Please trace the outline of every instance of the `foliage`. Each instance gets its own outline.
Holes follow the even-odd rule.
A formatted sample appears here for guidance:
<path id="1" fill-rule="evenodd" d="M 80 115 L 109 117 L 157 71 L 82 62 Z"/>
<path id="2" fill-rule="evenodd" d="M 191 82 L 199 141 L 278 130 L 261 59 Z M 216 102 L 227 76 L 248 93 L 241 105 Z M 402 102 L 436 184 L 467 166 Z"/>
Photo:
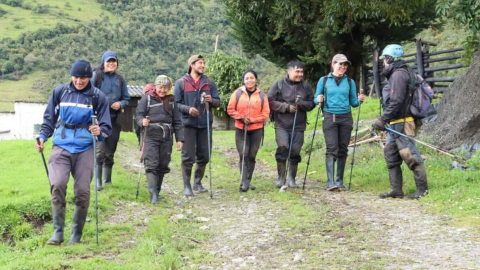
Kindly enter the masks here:
<path id="1" fill-rule="evenodd" d="M 462 28 L 466 27 L 471 33 L 465 37 L 464 42 L 466 56 L 464 58 L 469 64 L 475 51 L 480 44 L 479 37 L 480 39 L 480 0 L 461 0 L 457 1 L 453 0 L 437 0 L 436 11 L 438 15 L 454 20 L 456 24 Z"/>
<path id="2" fill-rule="evenodd" d="M 242 85 L 241 75 L 248 66 L 248 60 L 242 57 L 217 52 L 207 57 L 205 73 L 217 84 L 220 97 L 220 114 L 226 113 L 226 108 L 231 95 L 236 89 Z"/>
<path id="3" fill-rule="evenodd" d="M 390 42 L 398 42 L 412 38 L 420 31 L 435 23 L 435 12 L 432 7 L 436 0 L 382 1 L 373 1 L 357 0 L 353 1 L 337 0 L 333 1 L 315 0 L 290 1 L 278 0 L 239 0 L 223 0 L 227 8 L 227 16 L 233 24 L 234 37 L 242 43 L 243 51 L 251 55 L 258 54 L 282 67 L 289 61 L 295 58 L 302 60 L 306 65 L 305 71 L 311 81 L 315 81 L 329 70 L 329 63 L 332 56 L 337 53 L 345 53 L 354 65 L 351 71 L 354 78 L 358 76 L 357 72 L 363 53 L 370 50 L 371 46 L 377 44 L 381 46 Z"/>

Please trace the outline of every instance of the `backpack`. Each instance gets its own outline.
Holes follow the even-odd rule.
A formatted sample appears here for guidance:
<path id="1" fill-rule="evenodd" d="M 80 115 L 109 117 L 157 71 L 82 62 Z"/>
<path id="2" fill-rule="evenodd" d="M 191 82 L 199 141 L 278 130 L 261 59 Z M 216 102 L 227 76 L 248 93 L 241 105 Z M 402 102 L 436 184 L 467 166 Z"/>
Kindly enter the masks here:
<path id="1" fill-rule="evenodd" d="M 321 104 L 321 109 L 323 113 L 325 103 L 328 109 L 327 98 L 327 90 L 326 85 L 328 77 L 324 75 L 323 80 L 324 78 L 323 82 L 324 96 L 324 100 Z M 349 85 L 349 91 L 353 90 L 352 89 L 352 79 L 351 79 L 347 77 L 347 81 Z"/>
<path id="2" fill-rule="evenodd" d="M 278 96 L 283 88 L 283 83 L 284 79 L 283 79 L 276 81 L 278 90 L 277 93 L 275 95 L 275 100 L 279 99 L 278 98 Z M 269 115 L 270 122 L 274 122 L 274 113 L 275 113 L 272 109 L 270 112 L 270 117 Z M 302 81 L 302 87 L 305 91 L 306 87 L 306 82 L 304 81 Z"/>
<path id="3" fill-rule="evenodd" d="M 237 90 L 236 93 L 236 101 L 235 110 L 237 110 L 237 105 L 238 107 L 239 100 L 241 96 L 242 92 L 241 90 Z M 264 103 L 264 99 L 265 93 L 262 91 L 260 91 L 261 107 L 261 111 L 260 109 L 261 113 L 263 111 Z"/>
<path id="4" fill-rule="evenodd" d="M 421 76 L 416 74 L 409 66 L 408 69 L 409 70 L 399 69 L 405 72 L 408 72 L 410 77 L 410 81 L 408 85 L 408 92 L 407 97 L 409 104 L 406 109 L 409 109 L 412 116 L 417 119 L 421 119 L 427 116 L 434 94 L 432 88 L 428 84 Z"/>

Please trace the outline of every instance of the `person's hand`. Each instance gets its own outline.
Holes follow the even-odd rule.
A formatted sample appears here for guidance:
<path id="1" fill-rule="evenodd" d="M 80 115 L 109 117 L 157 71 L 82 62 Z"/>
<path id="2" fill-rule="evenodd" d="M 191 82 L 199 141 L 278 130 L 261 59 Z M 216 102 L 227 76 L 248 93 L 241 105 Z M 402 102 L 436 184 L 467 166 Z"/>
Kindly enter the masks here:
<path id="1" fill-rule="evenodd" d="M 378 118 L 377 122 L 372 125 L 372 129 L 373 128 L 377 130 L 384 131 L 385 129 L 385 122 L 379 118 Z"/>
<path id="2" fill-rule="evenodd" d="M 248 124 L 247 125 L 251 123 L 251 121 L 249 117 L 245 117 L 247 118 L 243 118 L 243 119 L 244 124 Z"/>
<path id="3" fill-rule="evenodd" d="M 121 107 L 121 102 L 114 102 L 111 106 L 112 109 L 115 110 L 119 110 Z"/>
<path id="4" fill-rule="evenodd" d="M 324 99 L 324 95 L 321 95 L 317 96 L 317 102 L 320 103 L 318 104 L 323 103 Z"/>
<path id="5" fill-rule="evenodd" d="M 43 138 L 37 138 L 35 145 L 35 147 L 38 151 L 39 152 L 43 152 L 44 148 L 44 142 Z"/>
<path id="6" fill-rule="evenodd" d="M 199 111 L 194 107 L 190 107 L 189 112 L 190 115 L 194 117 L 197 117 L 199 115 Z"/>
<path id="7" fill-rule="evenodd" d="M 183 145 L 183 141 L 178 141 L 177 144 L 177 151 L 182 151 Z"/>
<path id="8" fill-rule="evenodd" d="M 295 113 L 297 109 L 296 106 L 290 105 L 289 104 L 288 111 L 291 113 Z"/>
<path id="9" fill-rule="evenodd" d="M 212 96 L 211 95 L 207 95 L 207 94 L 203 96 L 205 101 L 208 102 L 212 102 Z"/>
<path id="10" fill-rule="evenodd" d="M 145 117 L 142 121 L 142 125 L 145 127 L 149 126 L 150 120 L 146 118 Z"/>
<path id="11" fill-rule="evenodd" d="M 358 96 L 358 100 L 362 103 L 363 103 L 365 99 L 365 95 L 363 94 L 359 94 Z"/>
<path id="12" fill-rule="evenodd" d="M 97 136 L 99 136 L 101 132 L 99 125 L 92 125 L 90 126 L 89 127 L 89 131 L 90 131 L 92 135 Z"/>

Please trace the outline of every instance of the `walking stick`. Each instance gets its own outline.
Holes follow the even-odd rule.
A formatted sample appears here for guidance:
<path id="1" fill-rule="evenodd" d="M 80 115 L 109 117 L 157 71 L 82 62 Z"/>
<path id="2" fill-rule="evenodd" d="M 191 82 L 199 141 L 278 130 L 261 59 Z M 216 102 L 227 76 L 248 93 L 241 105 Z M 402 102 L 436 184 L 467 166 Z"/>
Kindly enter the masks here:
<path id="1" fill-rule="evenodd" d="M 289 150 L 287 160 L 287 166 L 285 172 L 285 179 L 287 183 L 288 171 L 290 163 L 291 149 L 292 149 L 293 141 L 295 133 L 296 118 L 297 120 L 298 107 L 295 112 L 293 124 L 291 137 L 289 146 Z M 301 96 L 297 95 L 295 101 L 295 106 L 300 97 Z"/>
<path id="2" fill-rule="evenodd" d="M 465 161 L 465 158 L 460 157 L 453 154 L 436 146 L 419 140 L 411 136 L 406 135 L 388 127 L 384 127 L 387 131 L 403 137 L 407 138 L 420 144 L 426 146 L 435 150 L 438 152 L 439 152 L 455 159 Z"/>
<path id="3" fill-rule="evenodd" d="M 95 202 L 95 206 L 96 226 L 96 242 L 97 246 L 99 244 L 98 237 L 98 199 L 97 188 L 98 184 L 96 180 L 95 180 L 94 189 Z M 97 179 L 98 175 L 98 167 L 96 159 L 96 143 L 97 137 L 93 135 L 93 145 L 94 165 L 94 179 L 96 179 Z M 97 116 L 93 115 L 91 116 L 92 120 L 92 125 L 96 125 L 96 117 Z"/>
<path id="4" fill-rule="evenodd" d="M 211 150 L 210 131 L 210 125 L 209 121 L 210 117 L 209 106 L 209 102 L 205 102 L 204 97 L 207 94 L 203 93 L 202 94 L 202 103 L 206 104 L 205 105 L 206 112 L 207 116 L 207 138 L 208 146 L 209 166 L 209 171 L 210 191 L 210 198 L 214 199 L 213 198 L 212 178 L 211 169 L 211 162 L 212 164 L 211 157 Z"/>
<path id="5" fill-rule="evenodd" d="M 246 144 L 246 135 L 247 137 L 248 124 L 244 124 L 244 137 L 243 144 L 242 157 L 241 178 L 241 182 L 242 184 L 244 173 L 244 167 Z M 248 186 L 247 189 L 249 188 Z"/>
<path id="6" fill-rule="evenodd" d="M 307 175 L 310 162 L 311 154 L 313 147 L 314 139 L 316 134 L 316 130 L 319 116 L 321 108 L 320 104 L 318 107 L 315 124 L 313 131 L 312 139 L 311 144 L 311 146 L 307 162 L 307 164 L 304 179 L 303 183 L 302 190 L 304 190 L 306 182 Z"/>
<path id="7" fill-rule="evenodd" d="M 41 156 L 43 161 L 44 167 L 47 175 L 47 179 L 49 177 L 49 173 L 48 168 L 46 164 L 46 162 L 43 151 L 40 151 Z M 40 145 L 40 138 L 36 138 L 37 144 Z"/>
<path id="8" fill-rule="evenodd" d="M 351 164 L 350 177 L 348 186 L 348 190 L 350 190 L 351 187 L 352 175 L 354 163 L 355 153 L 357 140 L 358 128 L 360 115 L 361 107 L 361 101 L 358 108 L 356 126 L 354 140 L 353 151 Z"/>
<path id="9" fill-rule="evenodd" d="M 145 142 L 148 128 L 147 127 L 143 127 L 143 135 L 141 147 L 140 165 L 138 177 L 137 184 L 136 195 L 136 199 L 138 199 L 139 193 L 140 182 L 142 165 L 144 161 L 144 158 Z M 146 116 L 146 119 L 149 119 L 149 116 Z"/>

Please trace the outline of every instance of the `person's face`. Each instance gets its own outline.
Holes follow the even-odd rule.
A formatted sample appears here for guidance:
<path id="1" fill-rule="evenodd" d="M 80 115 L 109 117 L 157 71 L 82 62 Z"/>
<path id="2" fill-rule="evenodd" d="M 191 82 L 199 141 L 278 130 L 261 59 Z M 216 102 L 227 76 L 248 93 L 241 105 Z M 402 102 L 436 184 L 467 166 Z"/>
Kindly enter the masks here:
<path id="1" fill-rule="evenodd" d="M 161 98 L 165 97 L 169 89 L 169 87 L 165 85 L 156 85 L 156 91 L 157 95 L 161 97 Z"/>
<path id="2" fill-rule="evenodd" d="M 109 59 L 108 61 L 104 62 L 104 71 L 107 72 L 115 72 L 118 66 L 118 62 L 114 59 Z"/>
<path id="3" fill-rule="evenodd" d="M 205 67 L 205 63 L 204 59 L 200 59 L 191 65 L 192 72 L 193 71 L 197 73 L 197 74 L 202 75 L 204 72 Z"/>
<path id="4" fill-rule="evenodd" d="M 77 90 L 82 90 L 86 88 L 91 78 L 85 77 L 72 76 L 72 82 L 74 86 Z"/>
<path id="5" fill-rule="evenodd" d="M 244 85 L 246 86 L 247 90 L 251 92 L 254 91 L 256 86 L 257 80 L 252 72 L 249 72 L 245 74 L 244 79 Z"/>
<path id="6" fill-rule="evenodd" d="M 304 71 L 303 73 L 303 68 L 294 67 L 289 69 L 288 68 L 287 72 L 290 80 L 294 82 L 299 82 L 303 79 Z"/>
<path id="7" fill-rule="evenodd" d="M 389 60 L 388 57 L 386 57 L 383 59 L 384 69 L 388 69 L 389 64 Z"/>
<path id="8" fill-rule="evenodd" d="M 349 63 L 347 62 L 340 63 L 336 62 L 332 64 L 333 72 L 336 76 L 343 76 L 347 69 L 349 65 Z"/>

